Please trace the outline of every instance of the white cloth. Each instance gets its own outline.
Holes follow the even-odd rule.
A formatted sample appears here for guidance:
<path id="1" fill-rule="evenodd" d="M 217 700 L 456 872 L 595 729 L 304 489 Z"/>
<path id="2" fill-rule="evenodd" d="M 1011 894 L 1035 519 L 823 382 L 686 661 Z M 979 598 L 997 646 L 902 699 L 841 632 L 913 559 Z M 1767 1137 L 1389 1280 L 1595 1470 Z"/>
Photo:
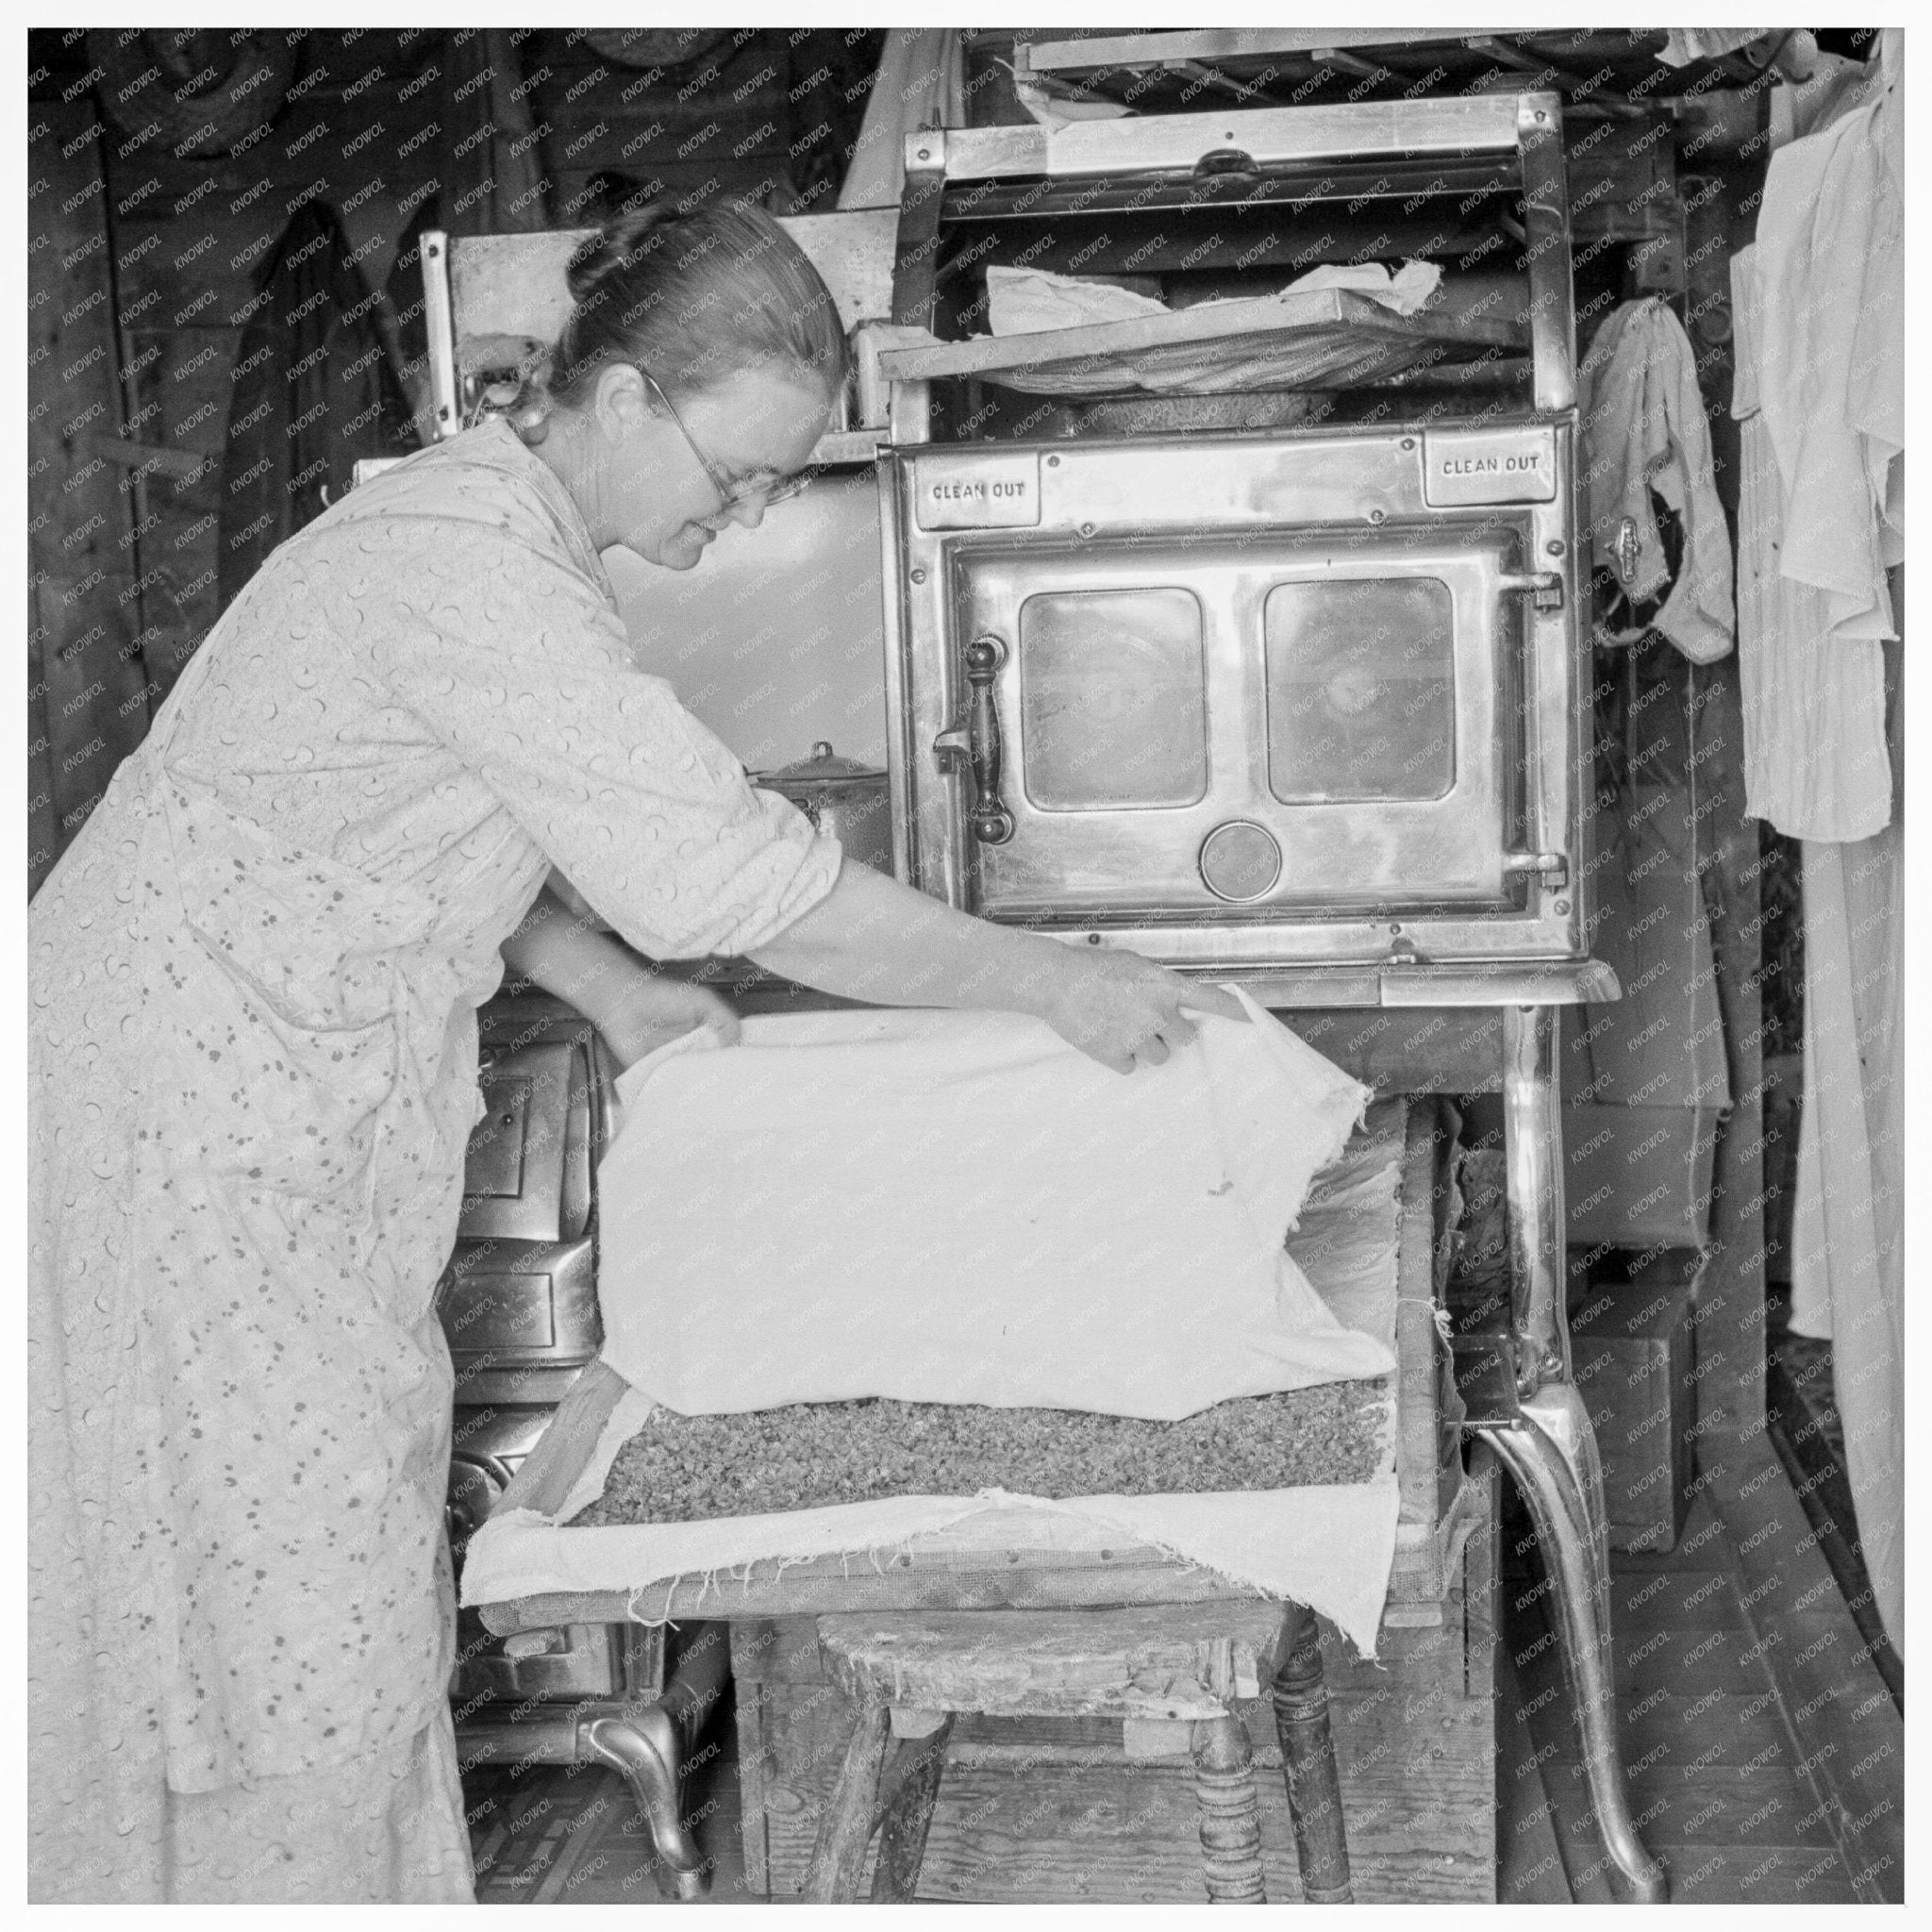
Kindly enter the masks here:
<path id="1" fill-rule="evenodd" d="M 1700 59 L 1712 59 L 1745 46 L 1768 31 L 1760 26 L 1709 28 L 1668 28 L 1666 47 L 1656 57 L 1661 63 L 1680 68 Z"/>
<path id="2" fill-rule="evenodd" d="M 1869 61 L 1835 54 L 1818 53 L 1802 77 L 1787 73 L 1784 83 L 1769 89 L 1766 133 L 1773 152 L 1835 121 L 1848 107 L 1856 105 L 1870 84 L 1874 69 Z"/>
<path id="3" fill-rule="evenodd" d="M 1050 92 L 1036 77 L 1019 73 L 1008 63 L 1001 62 L 1012 75 L 1016 99 L 1035 122 L 1053 132 L 1082 122 L 1124 118 L 1135 112 L 1130 107 L 1097 96 L 1084 99 L 1066 93 Z"/>
<path id="4" fill-rule="evenodd" d="M 905 180 L 905 136 L 921 128 L 958 126 L 964 123 L 963 55 L 958 28 L 890 28 L 837 204 L 840 210 L 896 207 L 902 199 Z"/>
<path id="5" fill-rule="evenodd" d="M 1135 320 L 1147 316 L 1164 316 L 1171 312 L 1160 299 L 1109 280 L 1074 276 L 1032 268 L 992 265 L 986 268 L 988 329 L 995 336 L 1024 334 Z"/>
<path id="6" fill-rule="evenodd" d="M 1780 564 L 1785 493 L 1771 436 L 1758 404 L 1757 365 L 1763 303 L 1755 245 L 1739 252 L 1730 263 L 1736 354 L 1732 409 L 1740 425 L 1740 475 L 1738 546 L 1738 599 L 1745 809 L 1789 837 L 1808 840 L 1864 840 L 1884 827 L 1890 814 L 1892 783 L 1885 733 L 1883 645 L 1877 638 L 1834 636 L 1826 592 L 1783 574 Z"/>
<path id="7" fill-rule="evenodd" d="M 987 268 L 988 326 L 996 337 L 1129 321 L 1174 312 L 1161 300 L 1112 279 L 1066 275 L 1051 271 L 993 265 Z M 1439 264 L 1412 259 L 1393 273 L 1381 262 L 1327 265 L 1312 270 L 1269 297 L 1219 298 L 1191 306 L 1186 310 L 1230 308 L 1257 310 L 1291 295 L 1334 288 L 1363 294 L 1401 315 L 1414 314 L 1437 291 L 1442 276 Z"/>
<path id="8" fill-rule="evenodd" d="M 1203 1017 L 1198 1038 L 1161 1065 L 1123 1076 L 1096 1064 L 1033 1018 L 1005 1012 L 857 1011 L 751 1018 L 733 1048 L 700 1031 L 639 1062 L 620 1082 L 626 1123 L 600 1167 L 600 1290 L 607 1362 L 627 1381 L 680 1413 L 723 1413 L 861 1397 L 1078 1409 L 1174 1421 L 1226 1399 L 1387 1373 L 1391 1352 L 1337 1323 L 1282 1245 L 1316 1171 L 1341 1151 L 1369 1093 L 1244 997 L 1249 1023 Z"/>
<path id="9" fill-rule="evenodd" d="M 1903 1655 L 1904 1253 L 1903 936 L 1905 897 L 1903 824 L 1896 821 L 1867 841 L 1804 843 L 1806 974 L 1804 1106 L 1792 1236 L 1792 1328 L 1832 1341 L 1834 1383 L 1863 1560 L 1888 1637 Z"/>
<path id="10" fill-rule="evenodd" d="M 1436 292 L 1443 276 L 1440 264 L 1418 259 L 1407 261 L 1393 273 L 1384 263 L 1327 264 L 1309 271 L 1278 292 L 1277 297 L 1328 288 L 1340 288 L 1362 293 L 1401 315 L 1412 315 Z"/>
<path id="11" fill-rule="evenodd" d="M 471 1540 L 464 1561 L 463 1603 L 473 1606 L 559 1591 L 640 1591 L 672 1578 L 702 1576 L 717 1589 L 717 1615 L 729 1614 L 735 1572 L 756 1563 L 842 1555 L 859 1578 L 893 1550 L 920 1554 L 1085 1551 L 1147 1544 L 1276 1596 L 1306 1604 L 1333 1622 L 1363 1656 L 1373 1657 L 1394 1553 L 1400 1491 L 1392 1469 L 1370 1483 L 1307 1487 L 1269 1491 L 1043 1499 L 991 1490 L 974 1497 L 901 1497 L 774 1514 L 679 1524 L 569 1528 L 570 1519 L 599 1497 L 616 1454 L 650 1417 L 650 1399 L 632 1390 L 621 1399 L 582 1475 L 554 1520 L 525 1508 L 493 1516 Z"/>
<path id="12" fill-rule="evenodd" d="M 1832 633 L 1841 638 L 1890 638 L 1893 633 L 1884 571 L 1901 558 L 1902 528 L 1890 522 L 1893 461 L 1903 447 L 1902 76 L 1879 70 L 1869 99 L 1823 129 L 1780 149 L 1772 157 L 1757 227 L 1757 269 L 1762 294 L 1757 391 L 1785 489 L 1780 572 L 1824 592 Z"/>
<path id="13" fill-rule="evenodd" d="M 1651 497 L 1653 489 L 1681 520 L 1685 545 L 1674 585 L 1651 625 L 1694 662 L 1712 662 L 1731 650 L 1735 617 L 1729 530 L 1715 488 L 1708 430 L 1692 346 L 1673 311 L 1656 297 L 1620 306 L 1600 326 L 1578 371 L 1578 395 L 1584 449 L 1586 509 L 1593 567 L 1613 569 L 1633 603 L 1657 598 L 1670 578 Z M 1625 573 L 1619 558 L 1619 534 L 1626 520 L 1636 530 L 1635 566 Z M 1636 636 L 1614 636 L 1598 629 L 1599 643 L 1633 642 Z"/>

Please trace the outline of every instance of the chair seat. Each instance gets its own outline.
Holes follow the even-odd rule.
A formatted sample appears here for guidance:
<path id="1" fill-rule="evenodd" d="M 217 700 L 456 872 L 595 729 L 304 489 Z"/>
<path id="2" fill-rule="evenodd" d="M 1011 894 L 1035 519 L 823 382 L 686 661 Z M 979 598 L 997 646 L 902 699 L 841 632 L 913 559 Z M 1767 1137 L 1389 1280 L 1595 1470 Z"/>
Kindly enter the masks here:
<path id="1" fill-rule="evenodd" d="M 1120 1719 L 1127 1757 L 1157 1756 L 1145 1734 L 1180 1732 L 1193 1760 L 1205 1888 L 1210 1902 L 1265 1902 L 1252 1743 L 1236 1702 L 1270 1693 L 1307 1900 L 1342 1902 L 1352 1897 L 1339 1785 L 1315 1621 L 1305 1605 L 1252 1599 L 1113 1608 L 822 1615 L 816 1624 L 822 1668 L 856 1707 L 853 1730 L 830 1802 L 821 1816 L 803 1897 L 816 1903 L 856 1899 L 871 1835 L 880 1835 L 871 1896 L 878 1902 L 914 1898 L 951 1733 L 958 1714 Z M 904 1740 L 889 1763 L 891 1736 Z"/>
<path id="2" fill-rule="evenodd" d="M 833 1614 L 819 1619 L 819 1642 L 832 1678 L 855 1702 L 995 1716 L 1081 1716 L 1145 1720 L 1209 1720 L 1225 1714 L 1234 1700 L 1257 1698 L 1276 1674 L 1284 1640 L 1284 1606 L 1261 1600 L 1225 1600 L 1211 1603 L 1055 1612 L 975 1611 L 878 1615 Z"/>

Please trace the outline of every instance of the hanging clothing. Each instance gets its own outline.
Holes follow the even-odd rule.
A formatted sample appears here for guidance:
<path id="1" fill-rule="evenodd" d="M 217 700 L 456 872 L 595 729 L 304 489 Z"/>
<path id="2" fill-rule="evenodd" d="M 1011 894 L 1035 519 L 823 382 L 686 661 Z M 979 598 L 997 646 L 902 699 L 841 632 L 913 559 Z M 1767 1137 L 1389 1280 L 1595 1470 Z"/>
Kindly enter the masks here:
<path id="1" fill-rule="evenodd" d="M 1609 572 L 1633 605 L 1662 598 L 1660 609 L 1624 631 L 1597 633 L 1599 643 L 1629 643 L 1654 628 L 1695 662 L 1710 662 L 1731 650 L 1734 621 L 1730 533 L 1716 491 L 1707 423 L 1692 348 L 1677 318 L 1659 298 L 1621 305 L 1602 323 L 1577 373 L 1586 493 L 1592 567 Z M 1676 516 L 1683 539 L 1683 558 L 1673 578 L 1659 525 L 1658 501 Z"/>
<path id="2" fill-rule="evenodd" d="M 1732 413 L 1740 423 L 1740 464 L 1738 554 L 1739 664 L 1746 813 L 1768 822 L 1787 837 L 1807 840 L 1865 840 L 1883 827 L 1890 815 L 1892 784 L 1886 741 L 1883 646 L 1877 638 L 1834 636 L 1827 593 L 1782 569 L 1785 491 L 1771 433 L 1759 404 L 1758 366 L 1764 303 L 1755 245 L 1739 252 L 1730 263 L 1736 357 Z"/>
<path id="3" fill-rule="evenodd" d="M 1862 1557 L 1889 1639 L 1903 1657 L 1904 1213 L 1903 945 L 1905 891 L 1902 778 L 1897 811 L 1879 833 L 1857 841 L 1805 841 L 1803 848 L 1806 968 L 1804 1103 L 1792 1233 L 1792 1328 L 1832 1342 L 1834 1382 Z M 1899 694 L 1894 688 L 1890 713 L 1893 748 L 1898 749 Z M 1893 665 L 1902 666 L 1900 645 L 1892 644 Z"/>
<path id="4" fill-rule="evenodd" d="M 297 208 L 264 272 L 260 293 L 241 339 L 232 390 L 220 527 L 219 589 L 225 609 L 276 547 L 349 490 L 357 458 L 396 457 L 416 449 L 410 408 L 389 355 L 375 305 L 333 207 L 312 199 Z"/>
<path id="5" fill-rule="evenodd" d="M 442 34 L 435 87 L 424 100 L 437 137 L 432 146 L 436 178 L 443 200 L 448 232 L 464 236 L 536 232 L 553 225 L 545 202 L 552 186 L 543 167 L 543 139 L 551 133 L 549 123 L 537 125 L 532 108 L 532 82 L 524 76 L 521 48 L 525 36 L 507 28 L 467 27 Z"/>
<path id="6" fill-rule="evenodd" d="M 1762 298 L 1757 392 L 1785 488 L 1780 572 L 1824 592 L 1831 631 L 1843 639 L 1892 637 L 1886 569 L 1903 558 L 1902 498 L 1893 504 L 1893 463 L 1903 447 L 1902 77 L 1881 72 L 1869 98 L 1828 126 L 1773 154 L 1757 226 L 1757 269 Z"/>
<path id="7" fill-rule="evenodd" d="M 899 206 L 905 190 L 905 135 L 924 127 L 948 127 L 964 125 L 964 58 L 959 28 L 890 28 L 873 81 L 860 129 L 837 202 L 840 210 Z"/>
<path id="8" fill-rule="evenodd" d="M 575 505 L 544 463 L 497 420 L 416 456 L 340 503 L 276 552 L 225 614 L 30 908 L 30 1889 L 36 1900 L 165 1901 L 210 1846 L 209 1818 L 251 1819 L 335 1900 L 386 1895 L 398 1844 L 436 1897 L 469 1896 L 466 1841 L 450 1772 L 451 1610 L 442 1524 L 453 1374 L 432 1300 L 455 1237 L 467 1140 L 480 1110 L 475 1010 L 501 980 L 500 950 L 556 863 L 639 949 L 662 958 L 754 950 L 830 891 L 841 855 L 780 796 L 751 791 L 736 758 L 632 661 L 611 588 Z M 275 1792 L 320 1777 L 344 1792 L 361 1777 L 395 1807 L 357 1833 Z"/>

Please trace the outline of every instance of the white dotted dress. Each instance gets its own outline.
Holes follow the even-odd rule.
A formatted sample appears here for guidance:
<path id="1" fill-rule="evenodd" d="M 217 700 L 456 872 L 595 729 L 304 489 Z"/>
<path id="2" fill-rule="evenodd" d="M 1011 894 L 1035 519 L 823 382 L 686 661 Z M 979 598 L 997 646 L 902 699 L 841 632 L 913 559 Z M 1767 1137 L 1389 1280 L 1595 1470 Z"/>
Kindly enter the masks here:
<path id="1" fill-rule="evenodd" d="M 499 951 L 555 864 L 629 941 L 657 958 L 748 951 L 780 932 L 832 889 L 841 852 L 780 797 L 749 788 L 734 757 L 631 659 L 609 584 L 568 492 L 507 427 L 492 423 L 424 453 L 350 496 L 275 553 L 220 622 L 30 909 L 30 1890 L 35 1899 L 467 1900 L 473 1889 L 446 1699 L 452 1625 L 442 1525 L 452 1376 L 431 1301 L 455 1237 L 466 1140 L 478 1112 L 475 1008 L 500 982 Z"/>

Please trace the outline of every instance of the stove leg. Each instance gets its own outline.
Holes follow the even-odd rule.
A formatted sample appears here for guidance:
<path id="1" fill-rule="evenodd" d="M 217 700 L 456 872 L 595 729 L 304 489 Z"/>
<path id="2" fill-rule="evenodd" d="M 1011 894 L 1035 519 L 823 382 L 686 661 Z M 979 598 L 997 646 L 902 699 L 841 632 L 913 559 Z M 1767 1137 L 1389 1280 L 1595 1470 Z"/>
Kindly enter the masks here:
<path id="1" fill-rule="evenodd" d="M 1609 1576 L 1600 1474 L 1593 1435 L 1580 1396 L 1571 1384 L 1549 1384 L 1521 1405 L 1521 1419 L 1511 1425 L 1484 1424 L 1480 1430 L 1515 1480 L 1536 1527 L 1552 1590 L 1558 1641 L 1596 1819 L 1613 1872 L 1632 1902 L 1663 1903 L 1668 1895 L 1665 1875 L 1644 1847 L 1632 1818 L 1618 1736 L 1609 1608 Z"/>
<path id="2" fill-rule="evenodd" d="M 670 1875 L 672 1890 L 679 1900 L 693 1901 L 704 1897 L 709 1885 L 706 1863 L 682 1820 L 678 1774 L 680 1756 L 678 1730 L 669 1714 L 658 1705 L 625 1717 L 600 1717 L 586 1721 L 579 1737 L 584 1755 L 621 1772 L 641 1809 L 658 1859 Z"/>
<path id="3" fill-rule="evenodd" d="M 1638 1902 L 1662 1902 L 1668 1893 L 1664 1874 L 1641 1842 L 1630 1811 L 1619 1744 L 1612 1660 L 1609 1562 L 1601 1468 L 1589 1414 L 1574 1383 L 1565 1304 L 1567 1230 L 1556 1008 L 1545 1006 L 1503 1008 L 1503 1087 L 1513 1296 L 1515 1398 L 1507 1416 L 1494 1415 L 1477 1424 L 1517 1483 L 1540 1536 L 1557 1610 L 1557 1629 L 1598 1823 L 1620 1890 Z"/>

